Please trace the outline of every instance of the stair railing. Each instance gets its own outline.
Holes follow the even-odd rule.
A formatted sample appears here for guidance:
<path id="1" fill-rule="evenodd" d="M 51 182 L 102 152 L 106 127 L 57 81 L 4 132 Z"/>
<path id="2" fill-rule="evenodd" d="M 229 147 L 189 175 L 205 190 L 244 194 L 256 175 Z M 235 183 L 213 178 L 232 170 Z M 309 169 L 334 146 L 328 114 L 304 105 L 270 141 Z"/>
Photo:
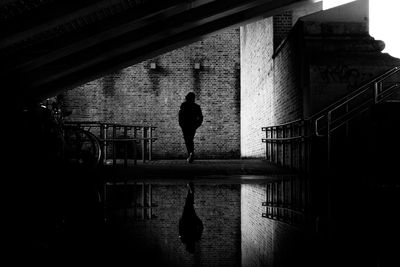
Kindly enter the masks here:
<path id="1" fill-rule="evenodd" d="M 266 138 L 262 138 L 262 142 L 266 144 L 266 159 L 271 162 L 297 170 L 304 171 L 308 169 L 309 159 L 309 136 L 310 138 L 308 122 L 302 119 L 297 120 L 282 124 L 266 127 L 262 127 L 262 131 L 266 131 Z"/>
<path id="2" fill-rule="evenodd" d="M 391 82 L 390 86 L 384 87 L 384 83 L 387 79 L 400 71 L 400 65 L 389 70 L 342 98 L 310 117 L 305 119 L 301 119 L 278 125 L 262 127 L 262 131 L 266 131 L 266 138 L 262 138 L 262 142 L 266 144 L 266 159 L 271 162 L 298 170 L 305 175 L 300 175 L 298 180 L 301 187 L 294 190 L 293 185 L 289 186 L 284 182 L 267 185 L 266 190 L 267 199 L 261 204 L 266 207 L 266 212 L 261 215 L 264 217 L 293 224 L 311 222 L 313 218 L 310 203 L 310 174 L 311 168 L 312 138 L 317 137 L 327 137 L 327 167 L 330 168 L 331 160 L 331 142 L 332 132 L 344 125 L 346 126 L 346 134 L 348 129 L 348 122 L 352 119 L 361 114 L 373 105 L 383 101 L 392 95 L 396 89 L 400 88 L 400 83 L 396 82 Z M 292 195 L 294 191 L 296 194 L 306 196 L 306 201 L 301 201 L 300 211 L 293 205 L 291 196 L 288 203 L 286 199 L 288 195 Z M 319 225 L 318 220 L 319 216 L 315 215 L 314 225 L 317 232 Z M 328 180 L 327 185 L 328 190 L 329 197 L 331 188 Z M 291 188 L 286 194 L 286 188 Z M 325 135 L 320 132 L 326 131 Z"/>
<path id="3" fill-rule="evenodd" d="M 348 122 L 352 119 L 358 116 L 368 109 L 372 105 L 383 101 L 392 95 L 400 86 L 400 82 L 392 82 L 388 83 L 387 79 L 400 72 L 400 66 L 396 66 L 373 79 L 356 90 L 352 92 L 310 117 L 293 121 L 278 125 L 262 127 L 262 131 L 266 131 L 266 138 L 262 138 L 262 142 L 266 144 L 266 159 L 277 164 L 303 171 L 309 171 L 311 155 L 310 138 L 315 137 L 327 137 L 327 159 L 329 168 L 331 153 L 331 145 L 332 132 L 345 124 L 347 133 L 348 127 Z M 384 87 L 384 84 L 389 84 L 389 86 Z M 296 149 L 297 145 L 301 149 Z"/>
<path id="4" fill-rule="evenodd" d="M 400 71 L 400 66 L 396 66 L 368 82 L 356 90 L 350 93 L 322 110 L 309 118 L 307 119 L 314 122 L 314 134 L 318 137 L 322 137 L 326 136 L 327 140 L 327 163 L 329 168 L 331 160 L 332 136 L 333 132 L 344 125 L 346 128 L 346 135 L 348 132 L 348 122 L 361 114 L 367 110 L 373 105 L 383 101 L 395 93 L 395 89 L 400 88 L 400 83 L 391 82 L 388 87 L 384 87 L 385 81 Z M 325 130 L 325 134 L 320 133 Z"/>

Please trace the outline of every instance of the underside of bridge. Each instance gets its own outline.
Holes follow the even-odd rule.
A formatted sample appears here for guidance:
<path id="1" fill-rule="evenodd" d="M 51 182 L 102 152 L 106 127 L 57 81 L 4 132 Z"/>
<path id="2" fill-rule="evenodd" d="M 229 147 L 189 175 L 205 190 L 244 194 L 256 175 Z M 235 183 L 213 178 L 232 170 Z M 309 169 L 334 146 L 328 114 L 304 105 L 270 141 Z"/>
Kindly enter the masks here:
<path id="1" fill-rule="evenodd" d="M 38 99 L 54 95 L 63 90 L 77 86 L 94 79 L 160 54 L 201 39 L 212 33 L 253 20 L 273 15 L 293 7 L 311 5 L 319 1 L 311 0 L 235 0 L 230 1 L 212 0 L 101 0 L 61 1 L 47 0 L 2 0 L 0 4 L 0 45 L 1 79 L 11 97 L 17 95 L 26 99 Z"/>

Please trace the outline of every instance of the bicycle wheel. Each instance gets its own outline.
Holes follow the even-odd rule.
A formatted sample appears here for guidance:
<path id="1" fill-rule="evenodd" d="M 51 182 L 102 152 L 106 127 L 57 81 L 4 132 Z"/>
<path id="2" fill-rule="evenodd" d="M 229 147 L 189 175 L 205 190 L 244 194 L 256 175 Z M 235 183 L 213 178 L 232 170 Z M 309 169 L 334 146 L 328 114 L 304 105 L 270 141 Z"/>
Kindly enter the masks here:
<path id="1" fill-rule="evenodd" d="M 89 167 L 96 167 L 101 161 L 102 154 L 100 144 L 96 136 L 88 131 L 81 129 L 77 127 L 71 127 L 69 126 L 64 128 L 65 150 L 65 154 L 66 160 L 71 163 Z"/>

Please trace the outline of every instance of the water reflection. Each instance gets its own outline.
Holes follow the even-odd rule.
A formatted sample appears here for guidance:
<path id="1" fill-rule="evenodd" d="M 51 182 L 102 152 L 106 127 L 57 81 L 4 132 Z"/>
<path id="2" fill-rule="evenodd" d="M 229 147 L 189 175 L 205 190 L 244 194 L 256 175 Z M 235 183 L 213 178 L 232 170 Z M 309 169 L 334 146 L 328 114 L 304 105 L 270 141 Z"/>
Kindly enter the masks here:
<path id="1" fill-rule="evenodd" d="M 105 189 L 105 212 L 107 232 L 106 250 L 121 259 L 130 261 L 137 266 L 274 266 L 301 266 L 307 256 L 307 237 L 299 225 L 298 215 L 305 198 L 293 190 L 297 188 L 295 177 L 284 178 L 247 182 L 243 180 L 239 182 L 195 181 L 189 187 L 187 181 L 127 182 L 107 183 Z M 289 212 L 289 208 L 300 207 L 294 212 Z M 272 216 L 265 216 L 270 209 Z M 288 202 L 294 207 L 285 207 Z"/>
<path id="2" fill-rule="evenodd" d="M 110 183 L 106 184 L 106 212 L 108 235 L 109 252 L 131 259 L 136 265 L 140 262 L 146 263 L 140 266 L 158 265 L 164 266 L 240 266 L 241 245 L 240 226 L 240 184 L 202 184 L 196 183 L 189 189 L 186 183 L 177 184 L 172 182 L 154 183 Z"/>
<path id="3" fill-rule="evenodd" d="M 190 253 L 195 253 L 195 245 L 201 238 L 203 230 L 203 224 L 201 220 L 197 215 L 194 208 L 194 185 L 191 181 L 188 185 L 188 190 L 182 215 L 179 221 L 179 235 L 180 239 L 186 246 L 186 250 Z"/>

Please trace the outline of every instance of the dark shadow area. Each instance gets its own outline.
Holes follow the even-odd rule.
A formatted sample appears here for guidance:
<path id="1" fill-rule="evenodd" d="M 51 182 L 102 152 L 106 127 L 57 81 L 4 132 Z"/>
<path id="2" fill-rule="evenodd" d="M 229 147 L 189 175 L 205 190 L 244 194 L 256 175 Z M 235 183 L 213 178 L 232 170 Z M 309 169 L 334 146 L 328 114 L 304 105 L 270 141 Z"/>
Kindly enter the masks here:
<path id="1" fill-rule="evenodd" d="M 102 246 L 101 237 L 103 226 L 102 206 L 100 201 L 99 188 L 103 184 L 98 178 L 97 170 L 89 163 L 90 159 L 83 157 L 78 161 L 71 161 L 65 157 L 67 148 L 62 127 L 56 120 L 52 111 L 38 104 L 31 104 L 20 109 L 14 115 L 15 122 L 12 137 L 6 151 L 10 152 L 10 158 L 13 162 L 8 166 L 12 171 L 7 179 L 11 182 L 7 206 L 6 220 L 9 224 L 7 244 L 16 262 L 43 263 L 52 263 L 56 265 L 69 260 L 73 261 L 79 258 L 86 259 L 95 259 Z"/>

